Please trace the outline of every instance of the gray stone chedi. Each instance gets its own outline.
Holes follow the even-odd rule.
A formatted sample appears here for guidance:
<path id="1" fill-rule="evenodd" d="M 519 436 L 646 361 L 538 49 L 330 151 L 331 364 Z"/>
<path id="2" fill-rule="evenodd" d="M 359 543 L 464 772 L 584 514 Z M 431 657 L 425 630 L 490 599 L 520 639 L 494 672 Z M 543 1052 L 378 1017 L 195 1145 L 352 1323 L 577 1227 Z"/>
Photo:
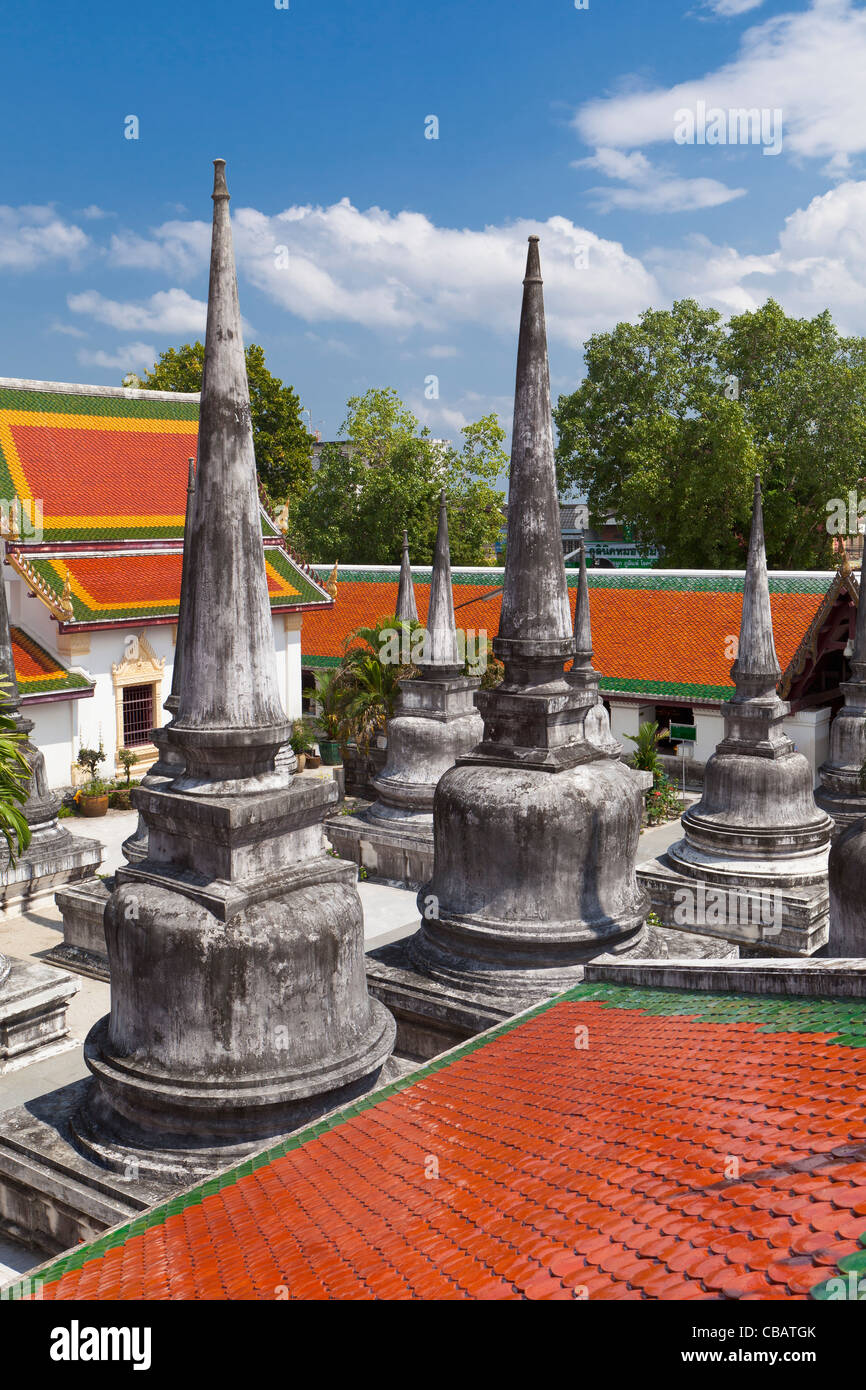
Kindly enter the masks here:
<path id="1" fill-rule="evenodd" d="M 16 854 L 14 864 L 4 841 L 0 841 L 0 867 L 2 871 L 1 911 L 6 915 L 27 909 L 53 890 L 55 885 L 74 881 L 92 873 L 102 860 L 102 849 L 99 842 L 73 835 L 58 822 L 59 800 L 48 787 L 43 753 L 28 739 L 34 723 L 21 715 L 4 582 L 0 576 L 0 674 L 6 682 L 0 704 L 24 739 L 21 749 L 31 770 L 28 797 L 21 809 L 31 831 L 31 841 L 24 853 Z M 31 961 L 12 961 L 0 953 L 0 1074 L 72 1045 L 66 1022 L 66 1007 L 79 986 L 67 975 L 60 975 L 55 968 Z"/>
<path id="2" fill-rule="evenodd" d="M 642 943 L 647 901 L 634 876 L 642 809 L 641 780 L 621 762 L 598 693 L 598 675 L 593 668 L 585 564 L 581 569 L 577 640 L 573 631 L 559 531 L 544 310 L 538 238 L 529 242 L 519 339 L 509 493 L 507 552 L 500 626 L 492 651 L 504 664 L 504 681 L 493 690 L 476 692 L 474 699 L 483 722 L 483 738 L 438 781 L 434 807 L 435 866 L 432 878 L 418 896 L 425 920 L 407 950 L 414 969 L 449 991 L 491 995 L 513 1010 L 567 987 L 581 977 L 584 962 L 604 952 L 616 953 Z"/>
<path id="3" fill-rule="evenodd" d="M 362 815 L 332 819 L 327 834 L 340 853 L 385 878 L 417 886 L 429 878 L 433 863 L 433 803 L 438 781 L 462 753 L 468 752 L 481 738 L 482 722 L 472 702 L 480 681 L 463 675 L 454 612 L 446 504 L 443 492 L 441 498 L 428 613 L 418 677 L 400 681 L 400 700 L 387 728 L 388 747 L 386 765 L 372 782 L 379 797 Z M 405 532 L 396 617 L 405 623 L 418 619 Z"/>
<path id="4" fill-rule="evenodd" d="M 830 757 L 821 769 L 822 783 L 816 798 L 835 820 L 836 832 L 829 859 L 830 923 L 828 953 L 835 957 L 866 957 L 866 792 L 860 782 L 860 770 L 866 759 L 866 603 L 864 599 L 864 581 L 866 577 L 866 556 L 864 552 L 854 640 L 850 660 L 852 679 L 841 687 L 846 702 L 831 726 Z"/>
<path id="5" fill-rule="evenodd" d="M 109 965 L 105 941 L 104 914 L 114 882 L 95 876 L 77 883 L 65 886 L 56 892 L 55 901 L 63 917 L 63 942 L 47 953 L 47 959 L 84 975 L 109 980 Z M 178 710 L 184 642 L 180 629 L 181 618 L 185 610 L 184 595 L 187 566 L 188 530 L 195 488 L 194 458 L 189 458 L 189 465 L 180 600 L 171 689 L 163 707 L 173 716 Z M 183 755 L 169 741 L 166 725 L 150 730 L 150 739 L 159 750 L 159 757 L 142 779 L 141 786 L 145 789 L 166 785 L 184 769 Z M 148 857 L 148 829 L 144 817 L 139 813 L 136 831 L 123 842 L 122 852 L 128 863 L 138 863 Z"/>
<path id="6" fill-rule="evenodd" d="M 861 769 L 866 761 L 866 604 L 863 600 L 866 571 L 866 548 L 861 569 L 855 631 L 849 660 L 851 679 L 840 686 L 845 703 L 831 723 L 829 757 L 819 770 L 821 783 L 815 795 L 817 804 L 833 818 L 835 836 L 866 816 L 866 789 L 861 783 Z"/>
<path id="7" fill-rule="evenodd" d="M 682 817 L 684 836 L 661 857 L 640 866 L 638 873 L 663 921 L 677 928 L 721 936 L 768 954 L 811 955 L 827 943 L 829 912 L 827 864 L 832 821 L 815 803 L 811 766 L 780 727 L 790 708 L 776 693 L 781 673 L 774 644 L 765 551 L 760 481 L 756 476 L 752 527 L 745 580 L 738 654 L 732 670 L 736 691 L 724 709 L 724 737 L 706 766 L 702 797 Z"/>
<path id="8" fill-rule="evenodd" d="M 353 866 L 327 856 L 321 822 L 337 795 L 335 783 L 288 781 L 275 762 L 291 731 L 279 698 L 263 554 L 249 403 L 224 165 L 215 161 L 213 232 L 197 470 L 179 634 L 183 663 L 178 710 L 166 733 L 184 768 L 170 783 L 135 790 L 132 798 L 148 829 L 147 857 L 120 870 L 104 919 L 112 985 L 111 1013 L 92 1028 L 84 1052 L 94 1079 L 71 1125 L 76 1144 L 85 1155 L 115 1171 L 168 1180 L 204 1172 L 373 1086 L 392 1050 L 395 1023 L 385 1009 L 368 995 L 364 975 L 363 920 Z"/>

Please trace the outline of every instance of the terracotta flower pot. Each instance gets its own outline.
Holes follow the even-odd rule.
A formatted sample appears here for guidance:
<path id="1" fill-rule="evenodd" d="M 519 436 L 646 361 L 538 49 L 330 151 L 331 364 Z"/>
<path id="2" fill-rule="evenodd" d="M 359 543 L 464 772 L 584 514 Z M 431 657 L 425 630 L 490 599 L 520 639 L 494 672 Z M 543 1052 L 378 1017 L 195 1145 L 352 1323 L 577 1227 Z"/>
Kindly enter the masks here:
<path id="1" fill-rule="evenodd" d="M 107 814 L 109 802 L 109 795 L 105 794 L 93 796 L 80 796 L 79 801 L 79 807 L 84 817 L 101 817 Z"/>
<path id="2" fill-rule="evenodd" d="M 304 770 L 306 762 L 306 755 L 303 753 L 296 754 L 297 767 L 297 771 L 301 772 Z"/>
<path id="3" fill-rule="evenodd" d="M 321 764 L 321 758 L 319 754 L 308 753 L 306 756 L 306 763 L 308 768 L 312 770 L 318 768 Z"/>

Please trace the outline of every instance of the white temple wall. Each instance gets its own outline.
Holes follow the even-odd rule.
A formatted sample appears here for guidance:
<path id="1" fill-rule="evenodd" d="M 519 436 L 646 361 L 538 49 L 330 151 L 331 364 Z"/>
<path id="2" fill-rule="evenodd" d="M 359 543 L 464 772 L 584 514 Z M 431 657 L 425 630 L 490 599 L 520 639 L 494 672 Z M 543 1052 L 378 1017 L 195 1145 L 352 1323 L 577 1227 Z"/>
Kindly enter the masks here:
<path id="1" fill-rule="evenodd" d="M 782 726 L 783 730 L 794 743 L 799 751 L 809 759 L 813 769 L 813 785 L 817 786 L 820 780 L 818 772 L 821 765 L 829 755 L 831 712 L 829 706 L 812 710 L 802 710 L 784 720 Z"/>

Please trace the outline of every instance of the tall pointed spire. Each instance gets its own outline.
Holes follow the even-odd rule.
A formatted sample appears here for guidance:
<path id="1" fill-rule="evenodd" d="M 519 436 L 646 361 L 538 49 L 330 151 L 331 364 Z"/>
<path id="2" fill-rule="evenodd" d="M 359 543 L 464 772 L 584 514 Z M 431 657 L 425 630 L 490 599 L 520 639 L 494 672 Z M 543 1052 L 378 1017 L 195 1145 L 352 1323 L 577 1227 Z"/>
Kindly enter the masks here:
<path id="1" fill-rule="evenodd" d="M 447 512 L 444 489 L 440 495 L 440 508 L 427 621 L 423 671 L 439 674 L 460 674 L 462 670 L 458 649 L 453 598 Z"/>
<path id="2" fill-rule="evenodd" d="M 179 707 L 184 651 L 188 637 L 188 568 L 189 540 L 196 485 L 195 478 L 195 458 L 191 456 L 188 460 L 188 479 L 184 529 L 184 537 L 178 619 L 171 687 L 170 693 L 165 702 L 164 708 L 175 714 Z"/>
<path id="3" fill-rule="evenodd" d="M 18 717 L 20 708 L 20 698 L 12 648 L 10 621 L 8 611 L 5 583 L 0 573 L 0 675 L 5 682 L 0 702 L 3 711 L 7 716 Z"/>
<path id="4" fill-rule="evenodd" d="M 407 529 L 403 529 L 402 555 L 396 608 L 395 613 L 396 617 L 404 622 L 417 621 L 417 608 L 409 556 L 408 537 Z"/>
<path id="5" fill-rule="evenodd" d="M 866 681 L 866 543 L 865 541 L 859 581 L 858 603 L 854 638 L 849 662 L 853 680 L 859 682 Z"/>
<path id="6" fill-rule="evenodd" d="M 205 355 L 201 396 L 196 501 L 189 536 L 187 576 L 188 636 L 183 655 L 184 677 L 178 713 L 168 733 L 183 749 L 186 760 L 185 790 L 220 784 L 225 791 L 240 790 L 245 780 L 274 779 L 274 756 L 291 732 L 278 692 L 272 623 L 265 571 L 251 419 L 224 160 L 215 160 L 213 227 Z"/>
<path id="7" fill-rule="evenodd" d="M 548 355 L 538 237 L 533 235 L 529 240 L 519 337 L 508 508 L 507 547 L 501 619 L 494 651 L 505 663 L 505 685 L 527 686 L 555 678 L 573 652 L 572 628 L 561 542 L 551 419 Z"/>
<path id="8" fill-rule="evenodd" d="M 752 524 L 745 580 L 738 655 L 732 670 L 736 686 L 736 701 L 774 698 L 781 671 L 774 644 L 764 533 L 760 476 L 755 474 Z"/>
<path id="9" fill-rule="evenodd" d="M 592 667 L 593 648 L 591 631 L 589 599 L 584 543 L 581 539 L 579 550 L 579 576 L 575 618 L 575 668 L 587 669 Z"/>

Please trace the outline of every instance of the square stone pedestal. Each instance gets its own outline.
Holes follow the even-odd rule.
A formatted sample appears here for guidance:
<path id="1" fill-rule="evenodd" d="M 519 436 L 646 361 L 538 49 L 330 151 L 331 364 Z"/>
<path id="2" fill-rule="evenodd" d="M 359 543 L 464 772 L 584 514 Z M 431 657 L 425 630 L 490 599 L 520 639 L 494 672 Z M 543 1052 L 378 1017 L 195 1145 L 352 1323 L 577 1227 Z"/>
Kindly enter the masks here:
<path id="1" fill-rule="evenodd" d="M 709 873 L 701 880 L 680 873 L 665 854 L 637 866 L 637 879 L 650 895 L 653 910 L 665 926 L 679 936 L 690 934 L 727 940 L 756 955 L 811 957 L 827 943 L 829 922 L 829 887 L 826 878 L 822 883 L 774 888 L 769 874 L 764 885 L 743 877 L 711 877 Z M 753 899 L 762 894 L 767 921 L 762 921 L 760 907 Z M 715 906 L 719 892 L 726 895 L 726 907 Z M 714 919 L 719 915 L 725 918 L 721 923 Z M 680 920 L 687 912 L 691 920 Z"/>
<path id="2" fill-rule="evenodd" d="M 353 862 L 373 875 L 401 887 L 418 889 L 431 878 L 433 870 L 433 830 L 393 828 L 385 821 L 367 818 L 364 814 L 333 817 L 325 821 L 324 828 L 329 841 L 340 857 Z"/>
<path id="3" fill-rule="evenodd" d="M 55 969 L 37 962 L 10 960 L 10 972 L 0 987 L 0 1077 L 6 1073 L 66 1050 L 76 1045 L 70 1036 L 67 1024 L 67 1006 L 80 987 L 69 975 L 59 975 Z"/>
<path id="4" fill-rule="evenodd" d="M 18 915 L 37 905 L 62 885 L 91 877 L 102 862 L 103 850 L 101 842 L 69 833 L 61 825 L 55 833 L 35 834 L 27 850 L 18 856 L 14 864 L 8 863 L 8 851 L 3 847 L 2 880 L 0 887 L 0 919 Z"/>
<path id="5" fill-rule="evenodd" d="M 112 891 L 113 881 L 92 877 L 63 887 L 55 893 L 55 903 L 62 913 L 64 941 L 46 953 L 43 958 L 61 967 L 87 976 L 105 981 L 109 980 L 109 965 L 103 923 L 104 911 Z"/>

